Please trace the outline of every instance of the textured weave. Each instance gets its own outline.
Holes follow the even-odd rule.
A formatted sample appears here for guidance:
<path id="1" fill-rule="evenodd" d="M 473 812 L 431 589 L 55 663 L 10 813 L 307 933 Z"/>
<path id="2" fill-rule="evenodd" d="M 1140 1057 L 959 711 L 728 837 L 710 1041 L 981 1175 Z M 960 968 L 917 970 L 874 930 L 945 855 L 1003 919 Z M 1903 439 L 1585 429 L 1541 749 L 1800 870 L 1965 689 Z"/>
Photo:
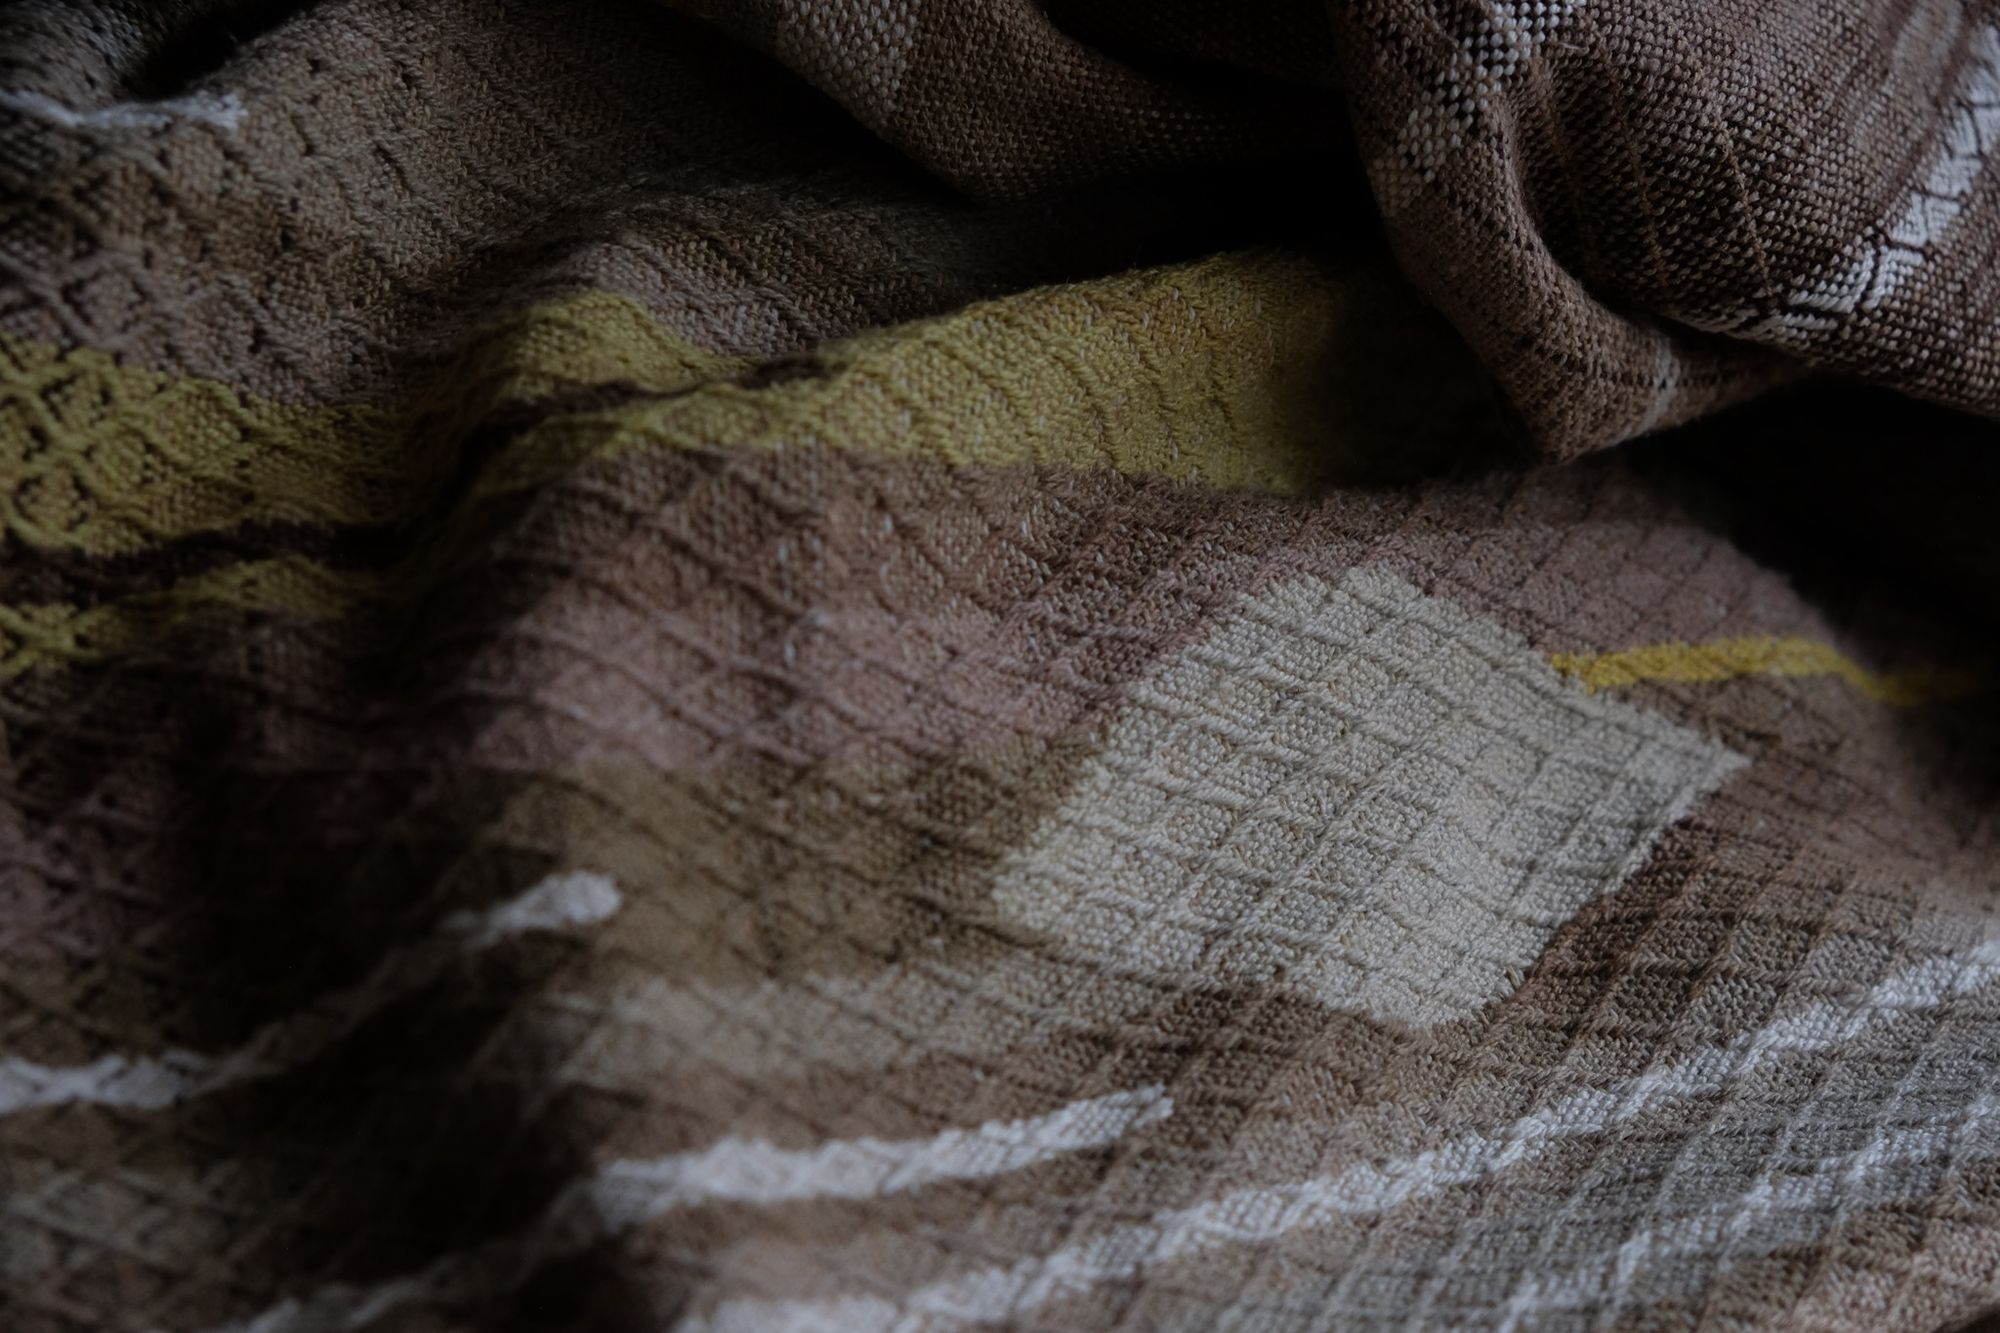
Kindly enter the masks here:
<path id="1" fill-rule="evenodd" d="M 1822 367 L 1986 411 L 1984 16 L 1948 5 L 962 3 L 180 4 L 15 0 L 0 22 L 0 1328 L 63 1331 L 1632 1328 L 1930 1330 L 2000 1303 L 2000 729 L 1988 648 L 1999 459 L 1987 424 L 1878 390 L 1807 383 L 1651 442 L 1557 466 L 1520 463 L 1510 426 L 1565 454 L 1669 425 Z"/>
<path id="2" fill-rule="evenodd" d="M 2000 291 L 1995 285 L 2000 199 L 1985 157 L 2000 128 L 2000 9 L 1979 0 L 1618 0 L 1343 0 L 1244 5 L 1012 0 L 668 0 L 753 37 L 926 165 L 977 196 L 1015 198 L 1062 183 L 1169 163 L 1306 153 L 1286 169 L 1344 182 L 1332 159 L 1348 122 L 1397 256 L 1493 369 L 1530 438 L 1552 455 L 1568 456 L 1694 418 L 1817 366 L 1992 416 L 2000 414 Z"/>

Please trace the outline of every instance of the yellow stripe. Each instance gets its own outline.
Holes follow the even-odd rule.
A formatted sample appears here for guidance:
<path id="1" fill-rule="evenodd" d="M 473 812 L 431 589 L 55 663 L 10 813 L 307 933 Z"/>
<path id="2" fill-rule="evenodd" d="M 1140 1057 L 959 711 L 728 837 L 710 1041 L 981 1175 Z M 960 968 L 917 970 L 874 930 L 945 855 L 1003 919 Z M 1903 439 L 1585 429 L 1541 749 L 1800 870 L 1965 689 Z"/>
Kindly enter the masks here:
<path id="1" fill-rule="evenodd" d="M 457 460 L 458 443 L 482 415 L 616 382 L 651 391 L 675 391 L 748 363 L 694 347 L 624 298 L 599 292 L 533 307 L 474 333 L 456 356 L 431 379 L 432 391 L 392 406 L 357 404 L 314 407 L 255 397 L 210 380 L 176 377 L 128 365 L 93 349 L 66 351 L 0 333 L 0 528 L 31 548 L 111 555 L 254 521 L 334 525 L 393 522 L 425 508 Z"/>
<path id="2" fill-rule="evenodd" d="M 562 469 L 635 449 L 716 447 L 758 451 L 822 447 L 939 461 L 953 466 L 1032 465 L 1158 476 L 1220 488 L 1293 495 L 1311 484 L 1328 462 L 1328 428 L 1315 385 L 1337 304 L 1324 276 L 1301 260 L 1237 256 L 1176 269 L 1032 292 L 979 305 L 947 318 L 884 330 L 821 349 L 798 376 L 762 386 L 719 380 L 685 396 L 622 405 L 532 431 L 490 469 L 479 489 L 488 494 L 533 484 Z"/>
<path id="3" fill-rule="evenodd" d="M 1684 682 L 1716 682 L 1754 675 L 1805 678 L 1834 676 L 1874 700 L 1902 708 L 1965 696 L 1984 687 L 1982 676 L 1974 672 L 1920 669 L 1893 673 L 1870 672 L 1830 645 L 1797 636 L 1745 636 L 1700 644 L 1667 643 L 1598 654 L 1552 654 L 1551 661 L 1556 669 L 1581 681 L 1592 692 L 1653 680 Z"/>
<path id="4" fill-rule="evenodd" d="M 371 573 L 339 571 L 301 557 L 283 557 L 228 566 L 186 578 L 161 591 L 137 595 L 86 609 L 59 603 L 0 608 L 0 681 L 77 662 L 117 656 L 180 626 L 219 614 L 279 614 L 306 619 L 334 619 L 344 616 L 362 601 L 385 594 L 387 580 Z"/>
<path id="5" fill-rule="evenodd" d="M 340 525 L 406 520 L 433 504 L 466 433 L 499 408 L 529 408 L 526 424 L 475 481 L 468 500 L 431 530 L 425 560 L 445 558 L 486 498 L 538 485 L 576 466 L 633 451 L 842 449 L 971 465 L 1096 469 L 1285 495 L 1310 487 L 1340 455 L 1419 451 L 1460 435 L 1481 409 L 1475 388 L 1429 392 L 1422 385 L 1474 385 L 1454 370 L 1455 343 L 1417 316 L 1396 281 L 1372 270 L 1337 275 L 1294 255 L 1251 253 L 1010 296 L 827 346 L 774 374 L 744 375 L 749 363 L 696 349 L 629 302 L 599 292 L 531 310 L 475 335 L 429 397 L 394 406 L 306 407 L 253 398 L 213 382 L 159 375 L 90 351 L 63 353 L 0 336 L 0 525 L 29 547 L 111 555 L 258 520 Z M 317 620 L 421 581 L 413 562 L 383 574 L 349 575 L 289 557 L 210 571 L 164 590 L 84 608 L 67 605 L 0 606 L 0 678 L 117 655 L 175 626 L 206 615 L 281 613 Z M 1387 362 L 1406 374 L 1420 412 L 1380 410 Z M 640 392 L 591 395 L 612 384 Z"/>
<path id="6" fill-rule="evenodd" d="M 539 413 L 474 485 L 478 497 L 534 485 L 576 464 L 634 449 L 851 449 L 953 463 L 1097 469 L 1290 495 L 1312 484 L 1339 455 L 1418 453 L 1476 420 L 1476 389 L 1451 389 L 1454 348 L 1388 276 L 1370 269 L 1336 276 L 1300 257 L 1252 253 L 1014 295 L 820 348 L 791 378 L 745 381 L 747 361 L 700 350 L 624 299 L 599 292 L 531 309 L 476 333 L 421 396 L 390 406 L 309 407 L 253 397 L 213 381 L 165 376 L 90 350 L 66 352 L 0 334 L 0 527 L 31 548 L 113 555 L 260 520 L 335 525 L 392 523 L 425 511 L 455 464 L 465 435 L 498 409 L 536 407 Z M 631 385 L 642 393 L 592 408 L 589 390 Z M 1408 393 L 1384 394 L 1385 373 Z"/>

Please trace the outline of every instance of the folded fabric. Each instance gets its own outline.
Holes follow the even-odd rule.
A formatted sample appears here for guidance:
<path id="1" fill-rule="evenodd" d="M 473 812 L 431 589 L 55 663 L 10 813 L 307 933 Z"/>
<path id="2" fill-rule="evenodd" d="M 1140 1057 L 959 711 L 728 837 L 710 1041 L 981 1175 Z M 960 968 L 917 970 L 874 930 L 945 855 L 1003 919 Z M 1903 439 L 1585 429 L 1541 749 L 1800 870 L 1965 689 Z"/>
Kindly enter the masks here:
<path id="1" fill-rule="evenodd" d="M 1336 143 L 1349 126 L 1397 256 L 1491 367 L 1534 441 L 1564 457 L 1693 418 L 1791 377 L 1798 363 L 1850 374 L 1990 416 L 2000 411 L 2000 288 L 1992 274 L 2000 230 L 2000 188 L 1983 165 L 2000 127 L 2000 9 L 1966 0 L 1686 0 L 1680 3 L 1567 0 L 1286 0 L 1258 5 L 1120 0 L 672 0 L 755 39 L 931 170 L 978 197 L 1016 198 L 1057 185 L 1170 164 L 1265 158 Z M 1331 175 L 1309 159 L 1289 169 Z"/>
<path id="2" fill-rule="evenodd" d="M 0 1318 L 7 1330 L 1593 1328 L 1936 1329 L 2000 1303 L 2000 775 L 1988 645 L 1994 452 L 1991 413 L 1989 9 L 1940 4 L 941 2 L 164 4 L 25 0 L 0 8 Z"/>

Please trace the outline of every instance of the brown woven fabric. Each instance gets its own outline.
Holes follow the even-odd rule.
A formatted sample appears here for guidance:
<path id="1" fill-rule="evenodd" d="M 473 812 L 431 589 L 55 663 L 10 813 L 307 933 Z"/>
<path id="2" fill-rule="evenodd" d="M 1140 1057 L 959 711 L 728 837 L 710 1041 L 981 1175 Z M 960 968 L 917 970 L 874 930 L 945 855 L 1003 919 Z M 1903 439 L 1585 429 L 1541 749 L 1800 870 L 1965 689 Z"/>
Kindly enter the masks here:
<path id="1" fill-rule="evenodd" d="M 1320 6 L 1293 0 L 1223 14 L 1211 5 L 1085 2 L 1045 7 L 1034 0 L 976 0 L 975 4 L 858 0 L 827 4 L 772 0 L 677 0 L 675 7 L 724 25 L 776 55 L 882 136 L 974 197 L 1017 198 L 1069 184 L 1174 166 L 1245 158 L 1268 160 L 1336 142 L 1339 126 L 1310 84 L 1325 81 L 1331 68 L 1330 46 Z M 1245 78 L 1276 66 L 1308 82 L 1297 88 L 1276 77 Z"/>
<path id="2" fill-rule="evenodd" d="M 2000 295 L 1991 285 L 2000 203 L 1983 161 L 2000 127 L 2000 28 L 1990 4 L 1925 2 L 1587 4 L 1580 0 L 1331 3 L 1236 6 L 978 0 L 685 3 L 769 48 L 866 123 L 953 183 L 978 196 L 1014 198 L 1063 184 L 1176 163 L 1305 153 L 1285 168 L 1340 181 L 1327 160 L 1351 110 L 1353 135 L 1400 259 L 1492 368 L 1533 440 L 1563 457 L 1688 420 L 1797 375 L 1799 362 L 1994 415 Z"/>
<path id="3" fill-rule="evenodd" d="M 1910 395 L 1985 410 L 1986 17 L 1950 6 L 1064 3 L 189 3 L 15 0 L 0 24 L 0 1329 L 57 1330 L 1596 1328 L 1923 1330 L 1961 1325 L 2000 1301 L 2000 720 L 1991 686 L 1993 431 Z M 1705 417 L 1657 440 L 1558 466 L 1521 463 L 1508 418 L 1559 455 Z"/>

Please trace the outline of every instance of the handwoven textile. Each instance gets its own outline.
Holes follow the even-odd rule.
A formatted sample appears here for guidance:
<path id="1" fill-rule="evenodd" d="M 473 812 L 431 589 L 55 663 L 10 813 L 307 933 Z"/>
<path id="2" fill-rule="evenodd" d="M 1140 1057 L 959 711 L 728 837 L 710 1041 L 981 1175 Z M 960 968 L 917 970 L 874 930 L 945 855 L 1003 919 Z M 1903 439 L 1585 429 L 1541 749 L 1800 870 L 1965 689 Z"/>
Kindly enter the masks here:
<path id="1" fill-rule="evenodd" d="M 1993 689 L 1999 236 L 2000 8 L 1913 0 L 1057 0 L 11 1 L 0 21 L 0 1329 L 213 1333 L 457 1330 L 1947 1329 L 2000 1307 L 2000 718 Z"/>

